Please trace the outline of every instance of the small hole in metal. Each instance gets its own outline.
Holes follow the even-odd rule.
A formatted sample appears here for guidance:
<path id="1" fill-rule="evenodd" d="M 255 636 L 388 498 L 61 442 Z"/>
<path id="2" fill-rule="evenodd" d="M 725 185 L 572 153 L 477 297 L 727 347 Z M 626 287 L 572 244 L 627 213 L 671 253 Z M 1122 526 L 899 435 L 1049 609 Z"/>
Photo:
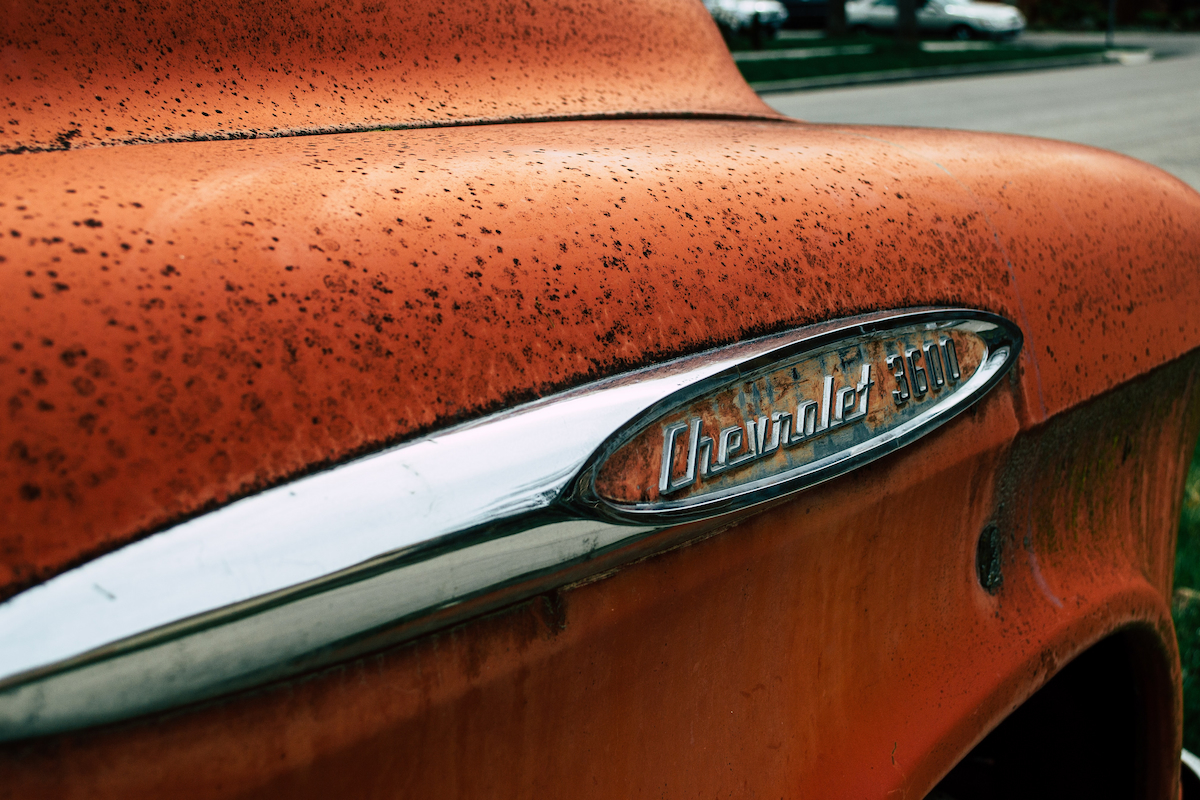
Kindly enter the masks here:
<path id="1" fill-rule="evenodd" d="M 1003 540 L 998 527 L 994 524 L 989 524 L 983 530 L 978 540 L 975 563 L 977 576 L 980 584 L 985 591 L 992 595 L 997 594 L 1003 583 L 1002 565 L 1003 545 Z"/>

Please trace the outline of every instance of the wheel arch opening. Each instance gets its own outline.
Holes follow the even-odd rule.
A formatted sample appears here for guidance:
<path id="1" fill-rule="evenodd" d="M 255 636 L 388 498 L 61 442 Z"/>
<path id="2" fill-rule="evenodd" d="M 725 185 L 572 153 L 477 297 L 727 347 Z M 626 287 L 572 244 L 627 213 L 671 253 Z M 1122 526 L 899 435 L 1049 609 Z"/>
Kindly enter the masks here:
<path id="1" fill-rule="evenodd" d="M 1114 632 L 1075 657 L 965 755 L 927 796 L 927 800 L 983 800 L 1087 797 L 1091 800 L 1174 797 L 1179 773 L 1172 657 L 1155 628 L 1138 624 Z"/>

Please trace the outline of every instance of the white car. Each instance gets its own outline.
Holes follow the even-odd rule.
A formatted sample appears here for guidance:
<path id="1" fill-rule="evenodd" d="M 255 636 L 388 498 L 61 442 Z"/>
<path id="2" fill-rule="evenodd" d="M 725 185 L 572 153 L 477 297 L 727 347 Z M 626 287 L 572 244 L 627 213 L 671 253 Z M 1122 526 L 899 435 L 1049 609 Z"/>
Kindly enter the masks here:
<path id="1" fill-rule="evenodd" d="M 704 0 L 704 4 L 719 26 L 724 30 L 735 33 L 750 31 L 753 26 L 756 14 L 762 31 L 768 38 L 775 34 L 787 18 L 788 12 L 784 5 L 777 0 Z"/>
<path id="2" fill-rule="evenodd" d="M 955 39 L 988 38 L 999 39 L 1014 38 L 1024 30 L 1026 21 L 1019 10 L 1007 4 L 972 0 L 918 0 L 917 16 L 918 26 L 922 32 L 946 34 Z M 847 23 L 850 29 L 864 32 L 871 31 L 894 30 L 897 24 L 897 0 L 857 0 L 846 4 Z"/>

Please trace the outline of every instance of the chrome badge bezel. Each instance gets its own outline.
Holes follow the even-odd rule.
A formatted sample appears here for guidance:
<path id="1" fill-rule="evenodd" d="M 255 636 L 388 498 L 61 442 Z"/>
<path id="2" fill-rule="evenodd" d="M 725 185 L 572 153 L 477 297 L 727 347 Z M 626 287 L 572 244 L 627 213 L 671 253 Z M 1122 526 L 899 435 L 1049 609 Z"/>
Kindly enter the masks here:
<path id="1" fill-rule="evenodd" d="M 647 524 L 688 522 L 726 514 L 802 490 L 860 468 L 923 437 L 979 401 L 1003 378 L 1018 356 L 1023 339 L 1020 329 L 1007 319 L 991 313 L 967 309 L 935 309 L 877 315 L 829 328 L 755 356 L 685 387 L 647 408 L 613 435 L 595 454 L 576 481 L 573 503 L 586 513 L 617 521 Z M 744 395 L 788 370 L 799 384 L 798 369 L 835 356 L 845 368 L 847 352 L 854 373 L 823 374 L 824 389 L 791 406 L 765 401 L 757 390 L 753 404 Z M 642 482 L 637 488 L 653 497 L 629 500 L 615 499 L 602 489 L 604 469 L 616 458 Z M 741 393 L 741 406 L 751 405 L 738 425 L 708 430 L 699 412 L 685 413 L 689 408 L 738 405 L 729 396 Z M 750 465 L 798 445 L 808 445 L 812 455 L 800 462 L 749 470 Z M 741 469 L 746 477 L 726 479 L 723 486 L 704 492 L 704 481 Z M 971 367 L 957 363 L 965 341 L 979 350 Z M 886 417 L 890 406 L 892 421 L 866 432 L 867 414 Z M 630 449 L 650 450 L 651 442 L 659 443 L 655 458 L 629 458 Z M 672 463 L 686 450 L 687 470 L 672 469 Z M 886 355 L 873 361 L 862 352 L 869 348 Z M 840 429 L 842 442 L 830 442 Z M 856 424 L 860 430 L 845 436 Z"/>

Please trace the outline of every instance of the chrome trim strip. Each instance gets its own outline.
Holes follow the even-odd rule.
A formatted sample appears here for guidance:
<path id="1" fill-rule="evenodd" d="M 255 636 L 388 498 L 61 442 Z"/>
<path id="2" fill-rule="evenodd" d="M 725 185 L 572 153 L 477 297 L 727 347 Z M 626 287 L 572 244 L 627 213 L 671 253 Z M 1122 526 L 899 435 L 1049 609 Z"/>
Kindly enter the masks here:
<path id="1" fill-rule="evenodd" d="M 210 615 L 178 630 L 147 638 L 106 658 L 92 658 L 77 667 L 21 683 L 4 692 L 0 713 L 0 729 L 6 737 L 34 735 L 104 723 L 219 694 L 288 674 L 277 666 L 299 660 L 317 650 L 509 582 L 520 577 L 566 564 L 617 544 L 650 529 L 584 521 L 565 521 L 470 545 L 314 592 L 302 592 L 262 604 L 251 614 Z"/>
<path id="2" fill-rule="evenodd" d="M 234 503 L 92 561 L 0 604 L 0 740 L 30 737 L 114 721 L 215 696 L 296 673 L 344 653 L 344 645 L 405 620 L 418 618 L 540 575 L 551 585 L 562 570 L 676 523 L 676 519 L 626 519 L 580 502 L 573 488 L 593 458 L 633 419 L 706 381 L 787 352 L 874 329 L 938 318 L 999 320 L 975 310 L 941 309 L 873 314 L 792 331 L 695 355 L 593 384 L 377 453 Z M 710 517 L 735 510 L 726 503 L 704 514 Z M 762 495 L 737 504 L 738 509 L 768 498 Z"/>
<path id="3" fill-rule="evenodd" d="M 1185 748 L 1181 752 L 1181 770 L 1190 774 L 1181 776 L 1182 789 L 1181 800 L 1197 800 L 1189 789 L 1200 784 L 1200 758 Z"/>

